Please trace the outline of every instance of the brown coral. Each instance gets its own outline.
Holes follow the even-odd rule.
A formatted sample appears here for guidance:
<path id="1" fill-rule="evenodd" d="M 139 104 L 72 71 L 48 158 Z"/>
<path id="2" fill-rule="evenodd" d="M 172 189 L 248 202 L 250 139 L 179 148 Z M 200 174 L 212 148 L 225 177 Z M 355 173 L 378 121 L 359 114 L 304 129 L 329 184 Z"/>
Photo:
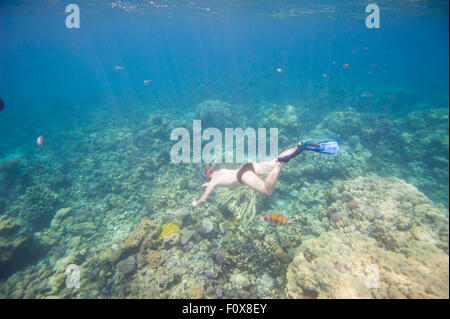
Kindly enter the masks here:
<path id="1" fill-rule="evenodd" d="M 360 205 L 360 203 L 357 199 L 353 199 L 347 203 L 347 205 L 350 209 L 355 210 L 353 209 L 358 209 Z"/>
<path id="2" fill-rule="evenodd" d="M 126 255 L 137 252 L 138 248 L 142 242 L 146 237 L 152 239 L 157 239 L 161 230 L 161 228 L 159 224 L 147 219 L 142 219 L 140 224 L 127 238 L 124 242 L 120 244 L 120 249 L 121 253 Z"/>
<path id="3" fill-rule="evenodd" d="M 161 261 L 162 261 L 160 252 L 155 250 L 150 250 L 145 256 L 146 259 L 148 263 L 151 268 L 157 268 L 159 265 L 160 267 Z"/>
<path id="4" fill-rule="evenodd" d="M 199 299 L 203 297 L 204 293 L 204 289 L 203 285 L 199 284 L 194 284 L 190 290 L 188 294 L 189 294 L 189 297 L 195 299 Z"/>

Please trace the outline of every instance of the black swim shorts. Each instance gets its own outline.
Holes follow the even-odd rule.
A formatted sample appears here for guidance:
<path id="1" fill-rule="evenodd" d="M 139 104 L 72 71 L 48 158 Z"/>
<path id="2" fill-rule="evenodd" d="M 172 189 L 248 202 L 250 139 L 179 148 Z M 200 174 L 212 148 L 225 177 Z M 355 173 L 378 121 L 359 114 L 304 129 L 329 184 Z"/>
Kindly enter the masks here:
<path id="1" fill-rule="evenodd" d="M 255 174 L 255 171 L 253 163 L 248 163 L 241 167 L 237 173 L 237 181 L 238 179 L 239 183 L 242 183 L 242 176 L 245 172 L 250 171 L 254 172 Z"/>

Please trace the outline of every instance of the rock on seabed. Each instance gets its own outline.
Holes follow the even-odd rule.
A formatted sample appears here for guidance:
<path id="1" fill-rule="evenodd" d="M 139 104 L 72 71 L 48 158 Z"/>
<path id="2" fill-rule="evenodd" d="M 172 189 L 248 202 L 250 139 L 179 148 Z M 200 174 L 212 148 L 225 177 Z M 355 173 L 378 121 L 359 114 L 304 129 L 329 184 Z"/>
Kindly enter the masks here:
<path id="1" fill-rule="evenodd" d="M 343 222 L 332 226 L 333 230 L 323 233 L 319 237 L 306 239 L 301 245 L 293 261 L 288 267 L 286 293 L 291 298 L 449 298 L 448 214 L 439 209 L 424 195 L 413 186 L 395 178 L 375 177 L 361 177 L 336 185 L 330 192 L 336 200 L 330 207 L 343 216 Z M 350 209 L 339 199 L 346 195 L 359 199 L 362 204 L 356 209 Z"/>

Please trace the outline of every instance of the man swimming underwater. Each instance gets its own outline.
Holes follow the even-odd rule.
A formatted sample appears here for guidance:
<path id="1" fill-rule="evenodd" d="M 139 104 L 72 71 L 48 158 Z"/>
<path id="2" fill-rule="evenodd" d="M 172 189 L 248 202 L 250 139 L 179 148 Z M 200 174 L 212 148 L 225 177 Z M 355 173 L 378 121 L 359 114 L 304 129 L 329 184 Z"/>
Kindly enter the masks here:
<path id="1" fill-rule="evenodd" d="M 309 142 L 299 142 L 297 146 L 291 149 L 286 150 L 279 154 L 278 158 L 272 160 L 259 163 L 247 163 L 239 169 L 232 170 L 230 169 L 221 169 L 217 171 L 210 164 L 205 167 L 202 176 L 208 181 L 202 185 L 202 189 L 207 188 L 200 199 L 192 202 L 192 206 L 197 206 L 205 201 L 214 189 L 219 186 L 226 187 L 230 187 L 238 183 L 246 185 L 252 189 L 266 195 L 270 195 L 273 193 L 280 171 L 287 162 L 305 150 L 309 150 L 321 153 L 332 154 L 336 154 L 339 149 L 337 142 L 332 141 L 319 143 Z M 260 177 L 260 175 L 267 175 L 264 181 Z"/>

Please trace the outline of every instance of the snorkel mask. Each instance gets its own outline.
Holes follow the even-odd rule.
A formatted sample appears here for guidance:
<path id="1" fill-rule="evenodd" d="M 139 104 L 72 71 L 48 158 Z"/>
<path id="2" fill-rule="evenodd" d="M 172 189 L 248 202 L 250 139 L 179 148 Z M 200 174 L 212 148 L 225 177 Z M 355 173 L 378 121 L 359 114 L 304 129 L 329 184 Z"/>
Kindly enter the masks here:
<path id="1" fill-rule="evenodd" d="M 211 179 L 210 175 L 214 172 L 214 168 L 212 167 L 212 163 L 210 162 L 204 169 L 202 174 L 201 175 L 202 178 L 209 181 Z"/>

